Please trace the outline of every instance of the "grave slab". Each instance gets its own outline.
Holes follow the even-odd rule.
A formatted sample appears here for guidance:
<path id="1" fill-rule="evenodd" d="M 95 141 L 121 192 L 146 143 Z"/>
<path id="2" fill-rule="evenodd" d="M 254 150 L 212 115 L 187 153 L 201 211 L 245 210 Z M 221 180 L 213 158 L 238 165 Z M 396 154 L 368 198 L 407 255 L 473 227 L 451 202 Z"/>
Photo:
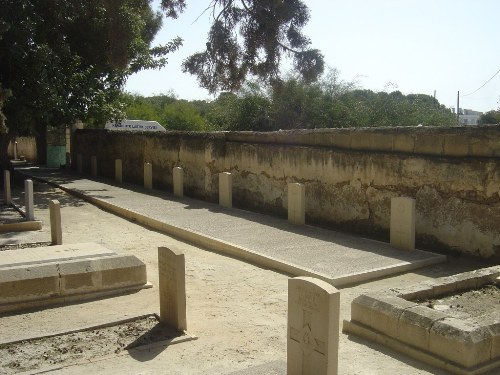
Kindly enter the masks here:
<path id="1" fill-rule="evenodd" d="M 0 313 L 15 311 L 30 308 L 88 299 L 142 289 L 150 286 L 147 282 L 145 265 L 135 256 L 118 254 L 97 244 L 91 243 L 63 245 L 13 250 L 0 251 Z"/>

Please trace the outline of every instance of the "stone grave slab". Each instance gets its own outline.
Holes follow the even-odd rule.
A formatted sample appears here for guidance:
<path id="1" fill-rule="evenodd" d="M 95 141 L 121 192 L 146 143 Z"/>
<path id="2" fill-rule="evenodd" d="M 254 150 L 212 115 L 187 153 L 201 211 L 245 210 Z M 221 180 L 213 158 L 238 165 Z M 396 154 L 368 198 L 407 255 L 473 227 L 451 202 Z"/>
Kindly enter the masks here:
<path id="1" fill-rule="evenodd" d="M 145 264 L 134 256 L 119 254 L 94 243 L 85 243 L 12 250 L 0 251 L 0 313 L 9 312 L 48 305 L 65 303 L 117 294 L 146 288 L 151 286 L 147 282 Z"/>

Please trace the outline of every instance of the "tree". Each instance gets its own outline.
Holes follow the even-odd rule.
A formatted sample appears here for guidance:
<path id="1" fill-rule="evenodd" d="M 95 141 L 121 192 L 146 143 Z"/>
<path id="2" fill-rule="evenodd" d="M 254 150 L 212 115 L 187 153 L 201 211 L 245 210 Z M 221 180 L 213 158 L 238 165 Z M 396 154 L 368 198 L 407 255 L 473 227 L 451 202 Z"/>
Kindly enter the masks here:
<path id="1" fill-rule="evenodd" d="M 492 110 L 487 112 L 481 115 L 479 119 L 479 123 L 480 125 L 491 124 L 500 124 L 500 109 L 496 111 Z"/>
<path id="2" fill-rule="evenodd" d="M 213 93 L 220 91 L 235 91 L 240 88 L 250 74 L 271 83 L 279 78 L 279 66 L 282 56 L 286 55 L 292 58 L 295 69 L 306 82 L 315 81 L 322 73 L 324 69 L 323 55 L 317 50 L 310 48 L 310 40 L 302 33 L 302 29 L 309 19 L 309 10 L 302 0 L 211 0 L 207 9 L 213 13 L 213 22 L 209 33 L 205 51 L 194 54 L 184 61 L 183 70 L 197 76 L 200 85 Z M 167 14 L 176 17 L 186 6 L 185 0 L 162 0 L 162 5 Z"/>

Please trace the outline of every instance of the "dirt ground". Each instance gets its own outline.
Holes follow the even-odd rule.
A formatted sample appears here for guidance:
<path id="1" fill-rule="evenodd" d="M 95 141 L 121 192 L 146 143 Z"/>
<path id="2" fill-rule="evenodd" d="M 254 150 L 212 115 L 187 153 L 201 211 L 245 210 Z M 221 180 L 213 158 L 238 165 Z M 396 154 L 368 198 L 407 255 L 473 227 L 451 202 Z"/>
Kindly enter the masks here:
<path id="1" fill-rule="evenodd" d="M 58 199 L 62 206 L 63 243 L 95 242 L 115 251 L 136 255 L 147 265 L 148 281 L 153 282 L 153 288 L 130 294 L 88 302 L 36 310 L 0 317 L 0 342 L 7 342 L 120 320 L 159 311 L 157 282 L 158 278 L 157 251 L 158 246 L 176 247 L 186 255 L 187 322 L 189 334 L 197 336 L 197 340 L 158 348 L 132 355 L 107 356 L 104 360 L 93 360 L 56 371 L 65 374 L 184 374 L 223 374 L 272 361 L 286 359 L 287 275 L 262 268 L 190 245 L 122 219 L 44 184 L 35 183 L 35 217 L 42 220 L 42 231 L 2 235 L 0 245 L 33 242 L 44 242 L 50 239 L 48 199 Z M 356 337 L 340 334 L 339 374 L 446 374 L 444 372 L 383 347 Z M 430 267 L 410 273 L 342 289 L 340 320 L 349 319 L 351 300 L 362 293 L 387 289 L 394 285 L 411 284 L 435 277 L 450 275 L 486 265 L 470 259 L 453 259 L 448 263 Z M 34 351 L 25 356 L 37 356 Z"/>

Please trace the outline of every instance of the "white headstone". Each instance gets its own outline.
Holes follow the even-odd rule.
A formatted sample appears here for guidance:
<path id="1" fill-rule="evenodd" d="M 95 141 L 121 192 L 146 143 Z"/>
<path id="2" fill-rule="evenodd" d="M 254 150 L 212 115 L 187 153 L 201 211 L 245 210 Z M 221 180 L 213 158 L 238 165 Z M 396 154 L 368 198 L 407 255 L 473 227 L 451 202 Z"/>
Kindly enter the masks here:
<path id="1" fill-rule="evenodd" d="M 51 234 L 51 241 L 53 245 L 62 245 L 62 228 L 60 208 L 60 202 L 57 200 L 50 200 L 49 203 L 50 216 Z"/>
<path id="2" fill-rule="evenodd" d="M 91 156 L 91 175 L 92 177 L 96 177 L 97 175 L 97 159 L 95 155 Z"/>
<path id="3" fill-rule="evenodd" d="M 4 170 L 4 201 L 6 205 L 7 205 L 11 204 L 12 200 L 11 195 L 11 188 L 10 171 L 8 170 Z"/>
<path id="4" fill-rule="evenodd" d="M 295 224 L 305 224 L 305 185 L 298 183 L 288 183 L 288 222 Z"/>
<path id="5" fill-rule="evenodd" d="M 31 221 L 35 220 L 34 219 L 34 206 L 33 185 L 33 181 L 28 179 L 24 181 L 25 193 L 25 210 L 26 220 Z"/>
<path id="6" fill-rule="evenodd" d="M 390 237 L 390 244 L 397 248 L 410 251 L 415 249 L 415 201 L 413 198 L 401 197 L 391 199 Z"/>
<path id="7" fill-rule="evenodd" d="M 123 182 L 123 175 L 122 160 L 120 159 L 116 159 L 115 162 L 115 181 L 121 183 Z"/>
<path id="8" fill-rule="evenodd" d="M 150 163 L 145 163 L 144 166 L 144 187 L 147 189 L 152 189 L 153 185 L 152 184 L 152 164 Z"/>
<path id="9" fill-rule="evenodd" d="M 224 207 L 231 208 L 232 206 L 232 189 L 233 185 L 231 173 L 225 172 L 219 174 L 219 204 Z"/>
<path id="10" fill-rule="evenodd" d="M 308 277 L 298 277 L 289 280 L 288 285 L 287 368 L 287 375 L 336 375 L 338 371 L 339 321 L 340 307 L 340 292 L 331 285 L 321 280 Z"/>
<path id="11" fill-rule="evenodd" d="M 173 191 L 174 195 L 179 197 L 183 197 L 183 169 L 180 167 L 177 167 L 173 168 Z"/>
<path id="12" fill-rule="evenodd" d="M 181 331 L 187 330 L 186 309 L 185 272 L 185 258 L 183 253 L 176 249 L 170 249 L 166 247 L 158 247 L 158 254 L 159 287 L 160 307 L 160 321 L 165 324 L 172 326 Z"/>

